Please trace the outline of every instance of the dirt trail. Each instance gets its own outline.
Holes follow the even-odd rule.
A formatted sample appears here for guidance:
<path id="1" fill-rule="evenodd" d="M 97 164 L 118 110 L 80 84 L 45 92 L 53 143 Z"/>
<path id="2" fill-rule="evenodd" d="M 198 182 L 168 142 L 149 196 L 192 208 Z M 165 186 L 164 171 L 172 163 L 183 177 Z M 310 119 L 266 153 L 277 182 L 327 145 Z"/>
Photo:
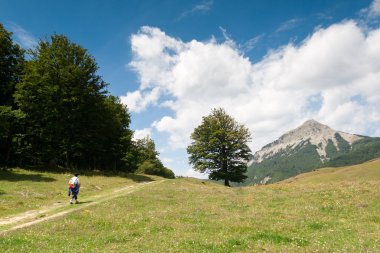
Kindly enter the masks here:
<path id="1" fill-rule="evenodd" d="M 126 195 L 130 194 L 144 187 L 149 184 L 157 184 L 163 182 L 164 180 L 158 181 L 146 182 L 135 185 L 132 185 L 120 188 L 114 189 L 113 191 L 94 196 L 90 198 L 84 199 L 76 205 L 72 205 L 68 206 L 68 203 L 55 203 L 48 207 L 41 209 L 28 211 L 17 215 L 3 218 L 0 219 L 0 236 L 8 232 L 23 228 L 42 222 L 56 218 L 67 214 L 76 211 L 107 201 Z"/>

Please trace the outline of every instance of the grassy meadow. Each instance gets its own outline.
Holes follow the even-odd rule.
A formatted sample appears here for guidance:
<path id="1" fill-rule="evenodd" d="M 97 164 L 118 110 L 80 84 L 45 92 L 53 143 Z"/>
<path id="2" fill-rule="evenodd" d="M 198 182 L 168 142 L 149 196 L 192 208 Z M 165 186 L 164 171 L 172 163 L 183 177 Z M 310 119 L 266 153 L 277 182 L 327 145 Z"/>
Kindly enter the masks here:
<path id="1" fill-rule="evenodd" d="M 158 184 L 148 185 L 142 189 L 121 197 L 82 209 L 59 218 L 7 233 L 0 237 L 0 249 L 4 252 L 66 252 L 70 251 L 83 252 L 380 252 L 380 159 L 360 165 L 340 168 L 318 170 L 272 185 L 237 188 L 229 188 L 209 182 L 186 178 L 164 181 Z M 1 207 L 8 207 L 0 212 L 2 216 L 38 207 L 20 192 L 27 192 L 35 199 L 36 194 L 32 194 L 35 183 L 39 194 L 50 193 L 49 198 L 41 201 L 40 205 L 58 201 L 67 201 L 66 190 L 66 180 L 69 176 L 64 174 L 29 172 L 35 175 L 56 180 L 44 181 L 23 180 L 19 181 L 9 181 L 1 179 Z M 91 176 L 82 178 L 83 191 L 81 196 L 88 197 L 100 190 L 94 186 L 112 187 L 120 187 L 124 184 L 134 184 L 138 182 L 126 177 L 111 177 Z M 25 174 L 30 173 L 22 170 L 15 170 L 15 173 Z M 106 180 L 114 183 L 108 186 Z M 25 203 L 18 207 L 17 202 Z"/>
<path id="2" fill-rule="evenodd" d="M 15 214 L 29 210 L 36 209 L 54 204 L 61 203 L 69 201 L 68 192 L 68 181 L 74 174 L 66 172 L 59 173 L 55 173 L 40 171 L 30 171 L 16 168 L 9 170 L 0 170 L 0 218 Z M 132 185 L 144 181 L 151 181 L 155 177 L 149 176 L 117 173 L 120 176 L 108 176 L 98 172 L 85 172 L 79 176 L 82 186 L 80 192 L 79 199 L 83 196 L 91 197 L 97 194 L 105 192 L 109 190 L 127 185 Z"/>

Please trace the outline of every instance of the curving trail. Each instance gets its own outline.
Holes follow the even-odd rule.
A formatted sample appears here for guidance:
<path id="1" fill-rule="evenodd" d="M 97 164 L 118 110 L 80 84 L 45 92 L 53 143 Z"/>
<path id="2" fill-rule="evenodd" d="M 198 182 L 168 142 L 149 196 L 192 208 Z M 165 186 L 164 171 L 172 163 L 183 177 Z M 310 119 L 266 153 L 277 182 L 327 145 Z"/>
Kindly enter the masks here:
<path id="1" fill-rule="evenodd" d="M 60 217 L 72 212 L 76 211 L 107 201 L 123 196 L 130 194 L 143 188 L 150 184 L 157 184 L 162 182 L 166 180 L 159 180 L 161 181 L 144 182 L 136 185 L 132 185 L 120 188 L 114 189 L 110 192 L 107 192 L 100 195 L 93 196 L 90 198 L 84 199 L 78 204 L 68 206 L 68 203 L 56 203 L 51 206 L 41 209 L 29 211 L 13 216 L 2 218 L 0 220 L 0 236 L 4 235 L 8 232 L 27 227 L 31 226 L 38 223 L 50 220 Z"/>

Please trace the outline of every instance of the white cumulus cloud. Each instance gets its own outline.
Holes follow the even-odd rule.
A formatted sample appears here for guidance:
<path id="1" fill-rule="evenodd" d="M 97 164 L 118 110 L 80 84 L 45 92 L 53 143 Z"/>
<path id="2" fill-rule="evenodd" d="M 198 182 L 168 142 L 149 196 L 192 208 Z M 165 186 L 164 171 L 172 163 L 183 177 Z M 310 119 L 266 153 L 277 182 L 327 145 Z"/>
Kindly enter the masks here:
<path id="1" fill-rule="evenodd" d="M 142 139 L 148 136 L 150 137 L 152 134 L 151 128 L 145 128 L 143 129 L 135 130 L 133 135 L 133 139 L 135 140 Z"/>
<path id="2" fill-rule="evenodd" d="M 191 131 L 201 122 L 202 116 L 208 115 L 212 108 L 222 107 L 239 122 L 246 125 L 251 131 L 253 136 L 252 149 L 255 150 L 275 139 L 288 130 L 297 126 L 307 119 L 314 118 L 336 129 L 361 134 L 376 134 L 380 126 L 380 35 L 380 29 L 364 30 L 355 21 L 345 21 L 316 31 L 299 45 L 289 44 L 270 52 L 260 62 L 252 62 L 230 41 L 219 43 L 212 39 L 208 41 L 200 41 L 194 40 L 185 42 L 167 35 L 158 28 L 144 27 L 131 39 L 134 58 L 129 65 L 139 76 L 141 83 L 139 90 L 129 93 L 122 99 L 132 111 L 138 112 L 150 106 L 166 106 L 174 111 L 174 116 L 165 116 L 151 124 L 159 132 L 169 133 L 169 143 L 174 148 L 184 148 L 189 144 Z M 167 99 L 159 104 L 160 99 Z"/>
<path id="3" fill-rule="evenodd" d="M 120 98 L 121 102 L 128 105 L 129 109 L 133 112 L 140 112 L 146 108 L 147 106 L 156 104 L 157 100 L 159 99 L 160 93 L 160 89 L 157 87 L 149 91 L 142 92 L 138 90 L 133 92 L 127 92 L 127 96 L 121 96 Z"/>
<path id="4" fill-rule="evenodd" d="M 369 9 L 369 14 L 375 16 L 379 16 L 380 14 L 380 0 L 374 0 L 371 5 Z"/>

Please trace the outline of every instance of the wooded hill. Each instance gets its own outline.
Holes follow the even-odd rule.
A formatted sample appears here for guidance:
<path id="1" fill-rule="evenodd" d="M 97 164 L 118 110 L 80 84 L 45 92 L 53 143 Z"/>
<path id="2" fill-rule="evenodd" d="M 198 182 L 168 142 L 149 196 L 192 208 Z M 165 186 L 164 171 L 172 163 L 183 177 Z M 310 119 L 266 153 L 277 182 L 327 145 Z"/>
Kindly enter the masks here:
<path id="1" fill-rule="evenodd" d="M 26 51 L 12 41 L 12 35 L 0 23 L 0 166 L 49 166 L 53 168 L 57 166 L 79 169 L 120 170 L 133 172 L 140 168 L 158 174 L 174 178 L 173 172 L 164 167 L 159 159 L 153 140 L 146 138 L 139 141 L 132 141 L 133 132 L 129 127 L 131 121 L 128 109 L 117 97 L 110 95 L 107 89 L 108 84 L 98 73 L 98 66 L 94 58 L 81 46 L 72 42 L 65 36 L 56 34 L 45 40 L 41 40 L 35 48 Z"/>

